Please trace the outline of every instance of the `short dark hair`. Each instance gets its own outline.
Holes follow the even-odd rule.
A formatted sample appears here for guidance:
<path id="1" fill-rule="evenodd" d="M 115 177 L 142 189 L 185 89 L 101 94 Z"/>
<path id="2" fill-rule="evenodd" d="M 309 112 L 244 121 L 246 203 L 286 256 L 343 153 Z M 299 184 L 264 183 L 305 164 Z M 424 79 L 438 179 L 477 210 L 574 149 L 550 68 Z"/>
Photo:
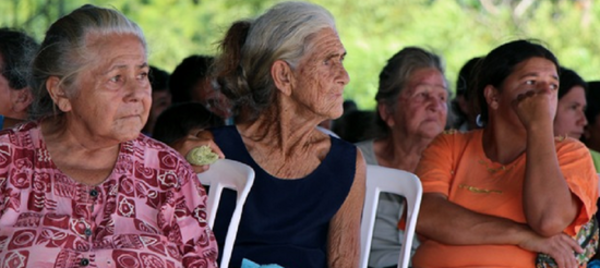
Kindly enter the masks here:
<path id="1" fill-rule="evenodd" d="M 149 80 L 151 84 L 152 90 L 153 92 L 160 91 L 168 90 L 169 88 L 169 83 L 170 75 L 165 71 L 154 66 L 150 66 L 149 76 Z"/>
<path id="2" fill-rule="evenodd" d="M 456 83 L 456 95 L 458 96 L 463 95 L 467 100 L 470 99 L 469 92 L 469 86 L 472 86 L 475 75 L 476 77 L 478 64 L 483 57 L 474 57 L 465 63 L 461 68 L 458 75 Z"/>
<path id="3" fill-rule="evenodd" d="M 587 97 L 587 108 L 585 112 L 587 121 L 589 125 L 594 125 L 596 116 L 600 114 L 600 81 L 587 81 L 588 86 L 588 90 L 586 95 Z"/>
<path id="4" fill-rule="evenodd" d="M 0 74 L 7 79 L 10 87 L 14 89 L 22 89 L 28 86 L 28 79 L 33 58 L 39 46 L 37 42 L 31 37 L 21 31 L 3 27 L 4 28 L 0 28 L 0 55 L 2 58 L 2 62 L 0 62 Z"/>
<path id="5" fill-rule="evenodd" d="M 223 120 L 215 114 L 206 109 L 202 104 L 195 102 L 187 102 L 173 105 L 161 113 L 158 117 L 156 121 L 152 137 L 166 144 L 170 144 L 186 136 L 190 130 L 197 128 L 201 128 L 205 129 L 215 127 L 223 126 L 224 124 Z"/>
<path id="6" fill-rule="evenodd" d="M 475 77 L 478 71 L 477 69 L 483 57 L 474 57 L 466 62 L 461 68 L 458 75 L 456 83 L 456 95 L 451 102 L 451 110 L 453 113 L 454 118 L 453 127 L 458 128 L 465 122 L 469 120 L 467 115 L 461 108 L 459 103 L 457 99 L 461 95 L 467 103 L 471 104 L 470 100 L 472 92 L 472 88 L 474 85 Z"/>
<path id="7" fill-rule="evenodd" d="M 192 94 L 194 88 L 198 82 L 208 77 L 210 73 L 210 68 L 214 61 L 214 57 L 203 55 L 193 55 L 184 59 L 173 71 L 169 83 L 169 88 L 171 92 L 173 103 L 179 103 L 193 101 Z"/>
<path id="8" fill-rule="evenodd" d="M 501 45 L 490 52 L 480 63 L 476 77 L 475 94 L 473 100 L 476 101 L 474 106 L 480 112 L 480 122 L 487 122 L 488 116 L 487 102 L 484 95 L 484 90 L 486 86 L 491 85 L 499 89 L 504 81 L 513 71 L 516 65 L 531 58 L 537 57 L 544 58 L 554 63 L 558 71 L 559 66 L 558 61 L 554 54 L 536 41 L 532 40 L 516 40 Z"/>
<path id="9" fill-rule="evenodd" d="M 377 125 L 376 120 L 377 118 L 376 111 L 367 111 L 355 109 L 344 114 L 344 115 L 333 122 L 332 131 L 338 135 L 342 139 L 351 143 L 354 143 L 380 137 L 389 130 L 384 129 Z"/>
<path id="10" fill-rule="evenodd" d="M 579 86 L 583 87 L 584 91 L 587 92 L 588 90 L 588 84 L 574 71 L 570 69 L 564 67 L 560 67 L 559 82 L 558 99 L 560 99 L 571 90 L 574 86 Z"/>

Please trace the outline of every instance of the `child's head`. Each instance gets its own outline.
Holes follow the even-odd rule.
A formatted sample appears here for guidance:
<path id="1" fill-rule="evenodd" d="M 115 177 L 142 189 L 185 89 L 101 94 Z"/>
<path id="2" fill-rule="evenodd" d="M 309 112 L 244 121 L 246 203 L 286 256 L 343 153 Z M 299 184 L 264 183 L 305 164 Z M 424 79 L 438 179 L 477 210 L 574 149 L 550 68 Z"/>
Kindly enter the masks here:
<path id="1" fill-rule="evenodd" d="M 202 104 L 195 102 L 184 103 L 176 104 L 168 108 L 158 116 L 154 129 L 153 138 L 170 145 L 179 139 L 183 138 L 193 131 L 197 132 L 200 130 L 215 127 L 223 126 L 224 124 L 223 120 L 219 117 L 205 108 Z"/>

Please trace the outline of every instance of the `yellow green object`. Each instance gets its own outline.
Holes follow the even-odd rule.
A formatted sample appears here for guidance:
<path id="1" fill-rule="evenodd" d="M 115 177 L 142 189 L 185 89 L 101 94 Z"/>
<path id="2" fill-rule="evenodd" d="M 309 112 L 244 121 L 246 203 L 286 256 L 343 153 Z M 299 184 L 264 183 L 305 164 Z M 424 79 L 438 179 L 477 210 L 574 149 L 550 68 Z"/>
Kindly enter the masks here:
<path id="1" fill-rule="evenodd" d="M 194 165 L 208 165 L 213 163 L 218 159 L 218 155 L 212 151 L 212 150 L 209 146 L 205 145 L 202 146 L 193 148 L 186 156 L 186 160 L 190 163 Z"/>

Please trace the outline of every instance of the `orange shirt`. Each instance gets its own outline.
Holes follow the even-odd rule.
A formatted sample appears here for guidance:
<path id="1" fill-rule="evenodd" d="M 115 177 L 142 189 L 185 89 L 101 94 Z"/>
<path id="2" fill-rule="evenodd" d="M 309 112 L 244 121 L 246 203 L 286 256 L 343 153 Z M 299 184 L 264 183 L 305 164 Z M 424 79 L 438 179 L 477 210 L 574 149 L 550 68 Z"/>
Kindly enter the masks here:
<path id="1" fill-rule="evenodd" d="M 476 212 L 510 219 L 516 222 L 526 223 L 522 202 L 522 189 L 525 173 L 526 155 L 522 154 L 510 164 L 504 165 L 493 162 L 486 157 L 482 145 L 482 129 L 465 133 L 446 133 L 439 135 L 425 151 L 416 172 L 423 184 L 424 193 L 436 192 L 446 195 L 450 201 Z M 536 253 L 525 250 L 513 245 L 477 245 L 469 246 L 447 245 L 423 237 L 422 242 L 413 258 L 413 267 L 535 267 Z M 597 191 L 598 179 L 588 149 L 581 143 L 573 139 L 556 139 L 555 143 L 559 164 L 570 189 L 581 201 L 583 205 L 574 222 L 564 231 L 572 236 L 592 217 L 596 210 Z"/>

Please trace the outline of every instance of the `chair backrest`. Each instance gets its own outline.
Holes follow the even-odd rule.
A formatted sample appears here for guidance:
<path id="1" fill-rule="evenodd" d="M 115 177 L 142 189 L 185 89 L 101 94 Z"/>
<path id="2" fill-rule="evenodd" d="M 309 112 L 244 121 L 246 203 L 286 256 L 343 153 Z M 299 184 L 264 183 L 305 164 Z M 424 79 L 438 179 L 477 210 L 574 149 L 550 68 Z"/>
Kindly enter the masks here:
<path id="1" fill-rule="evenodd" d="M 221 255 L 221 262 L 219 267 L 224 268 L 228 267 L 237 233 L 244 204 L 253 184 L 255 175 L 254 170 L 247 165 L 233 160 L 224 159 L 220 159 L 210 166 L 209 170 L 197 175 L 202 184 L 210 186 L 208 196 L 207 205 L 208 215 L 207 219 L 212 230 L 217 212 L 217 210 L 223 189 L 227 188 L 237 191 L 237 196 L 236 205 L 230 223 Z"/>
<path id="2" fill-rule="evenodd" d="M 401 170 L 372 165 L 367 165 L 366 182 L 366 191 L 361 224 L 361 268 L 366 268 L 368 264 L 374 225 L 379 198 L 381 192 L 387 192 L 397 194 L 403 196 L 406 200 L 406 225 L 405 232 L 402 243 L 402 248 L 398 263 L 398 268 L 402 267 L 406 268 L 409 264 L 413 239 L 415 234 L 415 230 L 422 196 L 422 187 L 419 178 L 414 174 Z"/>

